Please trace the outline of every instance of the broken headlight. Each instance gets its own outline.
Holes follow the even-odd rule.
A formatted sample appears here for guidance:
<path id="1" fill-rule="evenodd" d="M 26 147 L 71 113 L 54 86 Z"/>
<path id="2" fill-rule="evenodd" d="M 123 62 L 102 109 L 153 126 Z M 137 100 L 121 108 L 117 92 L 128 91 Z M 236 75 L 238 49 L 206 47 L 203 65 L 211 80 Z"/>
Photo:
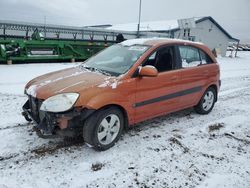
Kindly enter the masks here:
<path id="1" fill-rule="evenodd" d="M 43 102 L 40 108 L 40 110 L 50 112 L 64 112 L 71 109 L 77 100 L 79 96 L 79 94 L 77 93 L 62 93 L 64 94 L 60 94 L 50 97 Z"/>

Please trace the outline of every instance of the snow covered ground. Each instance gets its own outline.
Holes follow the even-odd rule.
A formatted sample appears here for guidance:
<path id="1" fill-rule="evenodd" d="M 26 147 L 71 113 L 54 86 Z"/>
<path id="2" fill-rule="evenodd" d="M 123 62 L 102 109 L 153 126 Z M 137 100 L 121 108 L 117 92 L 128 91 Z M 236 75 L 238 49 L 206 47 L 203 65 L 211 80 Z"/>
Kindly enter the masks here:
<path id="1" fill-rule="evenodd" d="M 21 116 L 21 107 L 27 98 L 23 95 L 23 88 L 26 82 L 34 77 L 44 73 L 72 66 L 72 64 L 49 64 L 1 65 L 0 70 L 0 188 L 51 188 L 58 187 L 62 188 L 71 187 L 77 188 L 86 187 L 196 187 L 203 188 L 207 187 L 246 188 L 250 187 L 250 52 L 240 52 L 238 58 L 219 58 L 221 69 L 222 85 L 218 100 L 213 111 L 208 115 L 202 116 L 189 109 L 144 122 L 123 134 L 122 139 L 110 150 L 103 152 L 97 152 L 80 143 L 66 145 L 60 140 L 46 140 L 39 138 L 32 130 L 32 124 L 28 124 Z"/>

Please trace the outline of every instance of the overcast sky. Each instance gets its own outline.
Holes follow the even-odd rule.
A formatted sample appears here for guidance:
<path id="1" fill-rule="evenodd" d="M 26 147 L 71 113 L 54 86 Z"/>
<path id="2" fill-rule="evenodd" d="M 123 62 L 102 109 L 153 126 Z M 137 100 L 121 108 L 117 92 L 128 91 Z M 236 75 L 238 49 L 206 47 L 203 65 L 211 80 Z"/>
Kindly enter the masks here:
<path id="1" fill-rule="evenodd" d="M 35 22 L 44 23 L 45 17 L 48 24 L 73 25 L 80 26 L 100 24 L 111 24 L 137 22 L 138 18 L 138 14 L 139 0 L 0 0 L 0 20 L 9 20 Z M 173 19 L 194 17 L 207 16 L 211 16 L 235 38 L 239 38 L 243 41 L 250 42 L 250 0 L 211 0 L 207 1 L 201 0 L 142 0 L 142 21 L 168 20 Z"/>

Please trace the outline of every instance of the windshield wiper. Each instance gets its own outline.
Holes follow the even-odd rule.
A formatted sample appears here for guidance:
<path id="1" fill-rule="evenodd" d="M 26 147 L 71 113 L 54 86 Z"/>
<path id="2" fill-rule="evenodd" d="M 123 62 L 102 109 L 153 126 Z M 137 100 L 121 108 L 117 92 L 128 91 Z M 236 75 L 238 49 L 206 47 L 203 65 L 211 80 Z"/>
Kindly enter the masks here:
<path id="1" fill-rule="evenodd" d="M 92 72 L 92 67 L 84 66 L 82 66 L 80 67 L 88 70 L 91 70 Z"/>
<path id="2" fill-rule="evenodd" d="M 85 66 L 82 67 L 93 72 L 98 72 L 108 76 L 110 76 L 112 75 L 107 72 L 97 68 Z"/>

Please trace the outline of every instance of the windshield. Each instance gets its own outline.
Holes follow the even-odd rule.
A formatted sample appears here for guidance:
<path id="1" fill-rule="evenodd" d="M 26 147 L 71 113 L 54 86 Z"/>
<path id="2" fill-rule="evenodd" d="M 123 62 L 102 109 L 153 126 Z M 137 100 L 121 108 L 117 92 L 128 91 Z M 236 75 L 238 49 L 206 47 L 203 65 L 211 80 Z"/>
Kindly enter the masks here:
<path id="1" fill-rule="evenodd" d="M 91 70 L 95 70 L 103 73 L 107 73 L 113 76 L 118 76 L 128 71 L 140 57 L 149 47 L 150 46 L 138 45 L 128 46 L 124 46 L 120 44 L 116 44 L 104 50 L 95 56 L 94 56 L 86 61 L 83 65 L 83 67 Z"/>

